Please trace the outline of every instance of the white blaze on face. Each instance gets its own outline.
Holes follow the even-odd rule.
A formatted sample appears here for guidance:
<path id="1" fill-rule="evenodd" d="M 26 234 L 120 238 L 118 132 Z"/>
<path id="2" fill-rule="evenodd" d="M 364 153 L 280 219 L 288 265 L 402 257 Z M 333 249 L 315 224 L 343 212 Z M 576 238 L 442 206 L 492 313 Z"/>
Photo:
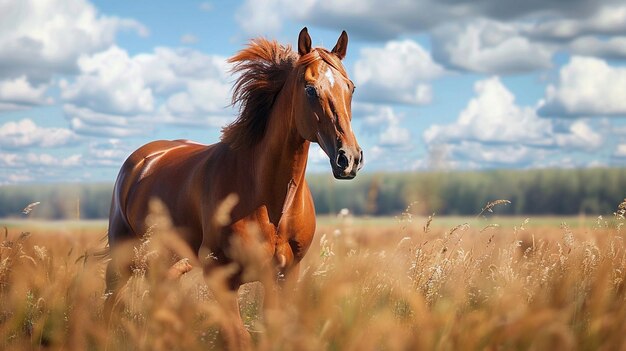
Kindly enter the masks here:
<path id="1" fill-rule="evenodd" d="M 325 76 L 329 82 L 331 89 L 334 85 L 335 81 L 333 73 L 331 68 L 329 66 L 326 71 Z"/>

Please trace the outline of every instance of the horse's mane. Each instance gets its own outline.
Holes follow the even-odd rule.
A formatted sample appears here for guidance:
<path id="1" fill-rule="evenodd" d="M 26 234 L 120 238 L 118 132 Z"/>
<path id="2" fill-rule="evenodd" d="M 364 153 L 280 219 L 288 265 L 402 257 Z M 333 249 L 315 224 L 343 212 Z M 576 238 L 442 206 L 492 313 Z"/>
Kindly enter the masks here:
<path id="1" fill-rule="evenodd" d="M 338 57 L 321 48 L 315 48 L 309 53 L 301 57 L 291 49 L 290 45 L 284 46 L 275 41 L 259 38 L 251 41 L 249 45 L 227 61 L 234 64 L 232 71 L 240 74 L 235 83 L 233 93 L 232 104 L 240 103 L 240 113 L 237 119 L 222 129 L 221 141 L 234 148 L 250 147 L 258 143 L 265 133 L 268 117 L 275 100 L 285 83 L 290 72 L 297 66 L 305 67 L 318 60 L 322 60 L 336 69 L 346 77 L 346 72 Z"/>
<path id="2" fill-rule="evenodd" d="M 254 145 L 264 136 L 269 113 L 278 94 L 283 87 L 289 73 L 293 68 L 298 59 L 297 53 L 293 52 L 290 45 L 284 46 L 274 41 L 263 39 L 255 39 L 245 48 L 227 61 L 234 64 L 232 72 L 241 74 L 236 81 L 233 92 L 232 104 L 240 103 L 240 113 L 236 120 L 222 129 L 222 135 L 221 140 L 234 148 Z"/>

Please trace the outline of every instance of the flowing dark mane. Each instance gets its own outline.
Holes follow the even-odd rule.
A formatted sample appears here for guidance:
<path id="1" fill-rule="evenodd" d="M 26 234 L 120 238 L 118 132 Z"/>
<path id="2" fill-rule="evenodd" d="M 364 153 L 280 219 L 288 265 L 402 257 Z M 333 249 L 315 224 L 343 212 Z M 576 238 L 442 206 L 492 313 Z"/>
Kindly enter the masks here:
<path id="1" fill-rule="evenodd" d="M 289 45 L 285 46 L 281 45 L 275 41 L 271 41 L 264 39 L 255 39 L 245 48 L 229 59 L 229 63 L 234 63 L 233 72 L 241 74 L 235 83 L 232 100 L 232 104 L 240 103 L 240 113 L 236 120 L 222 129 L 222 135 L 221 140 L 234 148 L 238 148 L 255 145 L 264 135 L 270 110 L 278 94 L 283 87 L 289 73 L 293 68 L 298 59 L 298 55 L 293 51 Z"/>

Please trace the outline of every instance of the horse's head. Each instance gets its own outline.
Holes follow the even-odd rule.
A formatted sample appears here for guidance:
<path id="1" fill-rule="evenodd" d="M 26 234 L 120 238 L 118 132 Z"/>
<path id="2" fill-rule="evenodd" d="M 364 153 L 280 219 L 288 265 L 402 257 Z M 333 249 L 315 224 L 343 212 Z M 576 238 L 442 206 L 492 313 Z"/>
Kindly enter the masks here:
<path id="1" fill-rule="evenodd" d="M 334 48 L 330 52 L 321 48 L 311 49 L 311 39 L 305 26 L 300 33 L 298 43 L 298 52 L 300 56 L 298 63 L 299 72 L 294 94 L 297 126 L 300 134 L 306 139 L 313 142 L 317 142 L 329 157 L 334 176 L 338 179 L 352 179 L 363 166 L 363 153 L 357 142 L 351 127 L 351 100 L 355 88 L 353 82 L 349 79 L 341 61 L 345 57 L 349 38 L 344 30 L 340 36 Z"/>

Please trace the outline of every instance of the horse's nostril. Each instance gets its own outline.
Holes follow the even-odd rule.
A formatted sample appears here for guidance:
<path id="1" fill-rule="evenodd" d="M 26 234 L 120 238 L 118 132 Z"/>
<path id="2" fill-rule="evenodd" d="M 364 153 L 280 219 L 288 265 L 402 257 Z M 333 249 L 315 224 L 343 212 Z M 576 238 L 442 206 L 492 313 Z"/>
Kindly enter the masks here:
<path id="1" fill-rule="evenodd" d="M 344 151 L 340 149 L 339 154 L 337 157 L 337 166 L 343 170 L 344 170 L 348 167 L 349 163 L 348 157 L 346 156 Z"/>
<path id="2" fill-rule="evenodd" d="M 364 160 L 363 152 L 361 149 L 359 156 L 359 158 L 358 163 L 362 163 Z"/>

